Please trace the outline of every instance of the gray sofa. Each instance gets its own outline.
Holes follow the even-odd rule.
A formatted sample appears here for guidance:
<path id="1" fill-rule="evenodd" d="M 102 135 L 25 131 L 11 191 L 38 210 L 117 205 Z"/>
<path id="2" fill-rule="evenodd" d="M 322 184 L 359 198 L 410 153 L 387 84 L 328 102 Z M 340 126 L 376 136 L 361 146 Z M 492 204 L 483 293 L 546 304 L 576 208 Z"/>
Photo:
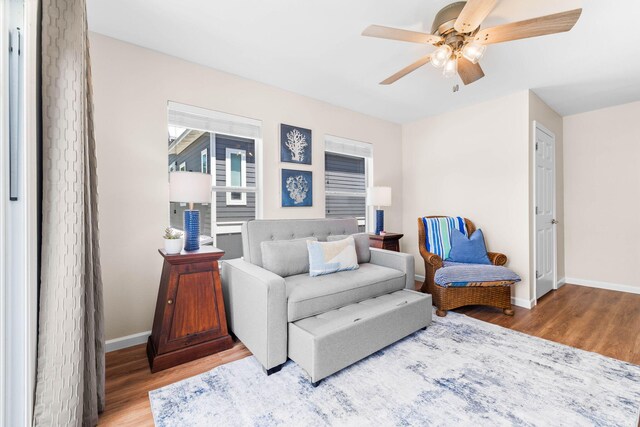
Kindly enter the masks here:
<path id="1" fill-rule="evenodd" d="M 360 263 L 359 269 L 315 277 L 305 273 L 283 277 L 263 268 L 262 242 L 288 240 L 311 237 L 323 242 L 332 236 L 358 233 L 357 221 L 353 219 L 319 219 L 315 220 L 255 220 L 244 223 L 242 228 L 243 258 L 225 261 L 222 267 L 222 282 L 229 327 L 262 364 L 267 374 L 277 372 L 289 357 L 307 371 L 315 384 L 323 378 L 428 325 L 431 320 L 431 296 L 414 291 L 414 258 L 407 254 L 371 248 L 369 262 Z"/>

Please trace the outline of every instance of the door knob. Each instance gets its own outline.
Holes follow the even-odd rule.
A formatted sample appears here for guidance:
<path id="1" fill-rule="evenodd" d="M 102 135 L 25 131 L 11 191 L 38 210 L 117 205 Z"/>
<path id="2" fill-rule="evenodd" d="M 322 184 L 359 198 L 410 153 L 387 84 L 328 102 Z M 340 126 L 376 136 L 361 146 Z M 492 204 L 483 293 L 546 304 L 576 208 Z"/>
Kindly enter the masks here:
<path id="1" fill-rule="evenodd" d="M 551 222 L 553 224 L 558 224 L 558 221 L 556 219 L 552 219 Z"/>

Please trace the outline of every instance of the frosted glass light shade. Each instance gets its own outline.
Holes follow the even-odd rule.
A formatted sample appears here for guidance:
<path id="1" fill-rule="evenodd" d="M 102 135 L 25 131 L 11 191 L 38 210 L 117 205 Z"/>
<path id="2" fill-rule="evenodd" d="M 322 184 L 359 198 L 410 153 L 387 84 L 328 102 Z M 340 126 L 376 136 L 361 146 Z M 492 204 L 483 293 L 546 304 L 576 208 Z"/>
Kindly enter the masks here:
<path id="1" fill-rule="evenodd" d="M 464 46 L 462 51 L 462 55 L 468 60 L 475 64 L 481 59 L 486 49 L 486 46 L 476 43 L 471 42 Z"/>
<path id="2" fill-rule="evenodd" d="M 392 195 L 391 194 L 391 187 L 368 187 L 366 195 L 366 204 L 369 206 L 391 206 Z"/>
<path id="3" fill-rule="evenodd" d="M 449 78 L 454 77 L 457 73 L 457 63 L 458 61 L 456 57 L 451 57 L 446 63 L 443 70 L 443 74 L 445 78 Z"/>
<path id="4" fill-rule="evenodd" d="M 171 172 L 169 176 L 170 192 L 170 202 L 193 203 L 210 203 L 212 196 L 212 175 L 195 172 L 186 172 Z"/>
<path id="5" fill-rule="evenodd" d="M 452 48 L 448 45 L 441 45 L 431 56 L 431 64 L 437 68 L 444 66 L 447 61 L 451 56 L 452 52 Z"/>

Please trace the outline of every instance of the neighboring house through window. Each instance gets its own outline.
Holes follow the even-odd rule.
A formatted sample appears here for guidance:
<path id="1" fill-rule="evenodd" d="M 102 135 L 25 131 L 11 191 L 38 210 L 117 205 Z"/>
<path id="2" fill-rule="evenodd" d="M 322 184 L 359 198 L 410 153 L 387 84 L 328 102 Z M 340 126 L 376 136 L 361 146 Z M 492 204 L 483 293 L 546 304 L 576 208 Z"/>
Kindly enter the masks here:
<path id="1" fill-rule="evenodd" d="M 372 170 L 372 144 L 327 135 L 325 141 L 325 212 L 327 218 L 335 217 L 355 217 L 358 221 L 360 231 L 367 231 L 368 210 L 366 204 L 366 188 L 372 180 L 371 174 Z"/>
<path id="2" fill-rule="evenodd" d="M 200 168 L 202 173 L 208 173 L 208 149 L 204 148 L 201 152 L 200 159 L 201 168 Z"/>
<path id="3" fill-rule="evenodd" d="M 225 180 L 228 187 L 246 187 L 246 150 L 231 148 L 227 147 L 225 150 L 226 178 Z M 226 192 L 226 205 L 246 205 L 246 193 L 242 192 Z"/>
<path id="4" fill-rule="evenodd" d="M 178 170 L 203 172 L 211 175 L 212 187 L 212 204 L 196 204 L 196 208 L 200 211 L 201 244 L 211 244 L 224 250 L 226 259 L 242 257 L 241 222 L 260 218 L 258 161 L 261 151 L 261 125 L 259 121 L 228 114 L 170 102 L 168 116 L 169 125 L 168 159 L 169 169 L 174 165 Z M 171 202 L 169 220 L 172 228 L 183 229 L 183 213 L 186 208 L 186 204 Z"/>

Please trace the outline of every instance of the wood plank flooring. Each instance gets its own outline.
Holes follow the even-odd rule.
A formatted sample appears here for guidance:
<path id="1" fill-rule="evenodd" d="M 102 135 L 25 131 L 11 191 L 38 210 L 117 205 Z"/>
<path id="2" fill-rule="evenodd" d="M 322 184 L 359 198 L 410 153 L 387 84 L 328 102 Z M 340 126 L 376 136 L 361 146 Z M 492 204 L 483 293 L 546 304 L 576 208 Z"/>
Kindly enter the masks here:
<path id="1" fill-rule="evenodd" d="M 638 330 L 640 323 L 640 295 L 603 290 L 567 284 L 558 290 L 550 293 L 539 300 L 538 305 L 531 310 L 515 307 L 515 316 L 507 317 L 499 310 L 486 307 L 466 307 L 455 311 L 485 321 L 529 334 L 640 365 L 640 334 Z M 154 374 L 150 374 L 144 344 L 106 354 L 106 409 L 100 418 L 99 425 L 136 426 L 152 426 L 153 422 L 148 396 L 149 391 L 210 370 L 219 365 L 243 358 L 251 354 L 241 342 L 236 342 L 232 349 Z"/>

